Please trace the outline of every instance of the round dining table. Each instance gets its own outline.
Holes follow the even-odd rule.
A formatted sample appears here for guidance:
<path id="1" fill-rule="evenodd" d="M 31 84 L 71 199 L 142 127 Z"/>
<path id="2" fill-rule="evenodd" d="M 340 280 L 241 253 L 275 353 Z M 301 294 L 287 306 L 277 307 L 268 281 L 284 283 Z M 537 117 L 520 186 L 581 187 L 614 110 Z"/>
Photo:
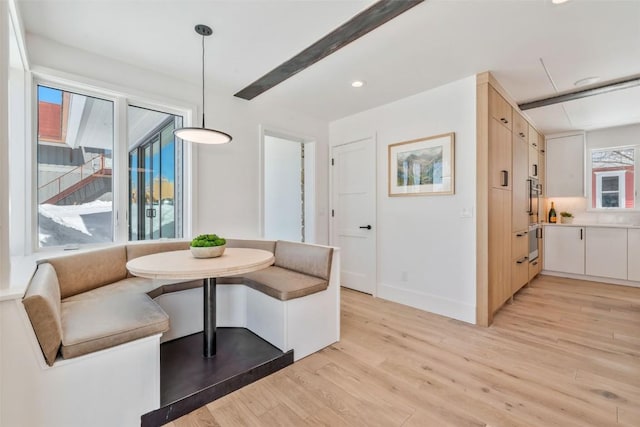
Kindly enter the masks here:
<path id="1" fill-rule="evenodd" d="M 127 262 L 126 266 L 130 273 L 139 277 L 155 279 L 165 279 L 188 280 L 203 279 L 203 311 L 204 317 L 203 338 L 203 357 L 213 357 L 216 353 L 216 278 L 242 274 L 266 268 L 274 263 L 274 254 L 268 251 L 249 248 L 226 248 L 222 256 L 214 258 L 194 258 L 189 250 L 172 251 L 156 253 L 133 259 Z"/>

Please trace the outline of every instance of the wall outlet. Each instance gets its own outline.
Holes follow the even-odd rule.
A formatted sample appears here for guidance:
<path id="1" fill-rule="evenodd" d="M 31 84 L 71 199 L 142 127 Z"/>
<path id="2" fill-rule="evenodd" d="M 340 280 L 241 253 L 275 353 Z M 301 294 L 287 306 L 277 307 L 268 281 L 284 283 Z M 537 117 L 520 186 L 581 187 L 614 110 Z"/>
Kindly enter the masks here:
<path id="1" fill-rule="evenodd" d="M 463 218 L 472 218 L 473 216 L 473 208 L 462 208 L 460 212 L 460 217 Z"/>

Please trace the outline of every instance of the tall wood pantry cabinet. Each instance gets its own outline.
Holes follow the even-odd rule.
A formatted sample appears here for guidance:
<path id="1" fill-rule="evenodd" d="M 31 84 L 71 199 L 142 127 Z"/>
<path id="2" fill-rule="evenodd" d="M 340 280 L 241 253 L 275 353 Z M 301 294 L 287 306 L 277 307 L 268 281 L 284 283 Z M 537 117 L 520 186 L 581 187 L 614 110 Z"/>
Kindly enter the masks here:
<path id="1" fill-rule="evenodd" d="M 544 169 L 540 162 L 545 159 L 540 153 L 540 147 L 544 140 L 534 127 L 530 125 L 513 102 L 509 102 L 500 86 L 489 72 L 477 75 L 477 123 L 477 259 L 477 324 L 489 326 L 496 311 L 533 277 L 541 270 L 541 260 L 529 263 L 529 177 L 539 178 Z"/>

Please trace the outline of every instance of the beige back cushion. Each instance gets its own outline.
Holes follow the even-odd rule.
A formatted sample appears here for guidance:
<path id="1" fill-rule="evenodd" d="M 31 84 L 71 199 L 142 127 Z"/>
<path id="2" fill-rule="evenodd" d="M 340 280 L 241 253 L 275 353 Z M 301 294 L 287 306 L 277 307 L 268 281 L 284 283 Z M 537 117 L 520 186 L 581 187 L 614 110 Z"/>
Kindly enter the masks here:
<path id="1" fill-rule="evenodd" d="M 275 265 L 302 273 L 329 280 L 332 258 L 332 248 L 309 244 L 285 241 L 277 241 L 275 251 Z"/>
<path id="2" fill-rule="evenodd" d="M 127 261 L 143 256 L 158 253 L 172 251 L 185 250 L 189 249 L 190 242 L 186 241 L 162 241 L 164 242 L 140 243 L 131 243 L 126 246 L 127 256 Z"/>
<path id="3" fill-rule="evenodd" d="M 274 253 L 275 249 L 276 242 L 269 240 L 255 240 L 233 239 L 227 239 L 227 247 L 234 248 L 249 248 L 265 250 Z"/>
<path id="4" fill-rule="evenodd" d="M 48 365 L 53 365 L 62 341 L 61 304 L 61 299 L 59 285 L 55 269 L 50 263 L 44 263 L 39 265 L 30 283 L 23 300 L 24 305 L 45 358 Z"/>
<path id="5" fill-rule="evenodd" d="M 60 286 L 60 293 L 62 299 L 112 283 L 127 277 L 126 262 L 126 251 L 125 246 L 117 246 L 104 249 L 74 254 L 47 260 L 55 268 Z"/>

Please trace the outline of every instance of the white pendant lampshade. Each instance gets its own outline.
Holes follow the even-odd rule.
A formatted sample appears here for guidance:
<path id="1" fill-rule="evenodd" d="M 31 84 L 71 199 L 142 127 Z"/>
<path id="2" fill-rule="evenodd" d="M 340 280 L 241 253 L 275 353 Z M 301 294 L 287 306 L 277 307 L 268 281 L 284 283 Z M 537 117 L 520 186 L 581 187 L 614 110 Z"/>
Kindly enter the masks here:
<path id="1" fill-rule="evenodd" d="M 202 127 L 185 127 L 174 130 L 174 134 L 176 137 L 186 141 L 205 144 L 224 144 L 232 141 L 231 135 L 221 131 L 206 128 L 205 123 L 205 116 L 204 112 L 205 108 L 204 59 L 204 37 L 212 35 L 212 29 L 205 25 L 200 24 L 195 27 L 195 32 L 202 36 L 202 108 L 203 112 L 202 117 Z"/>
<path id="2" fill-rule="evenodd" d="M 186 127 L 184 128 L 177 129 L 173 132 L 175 136 L 186 141 L 205 144 L 222 144 L 229 143 L 233 138 L 227 133 L 211 129 L 196 127 Z"/>

